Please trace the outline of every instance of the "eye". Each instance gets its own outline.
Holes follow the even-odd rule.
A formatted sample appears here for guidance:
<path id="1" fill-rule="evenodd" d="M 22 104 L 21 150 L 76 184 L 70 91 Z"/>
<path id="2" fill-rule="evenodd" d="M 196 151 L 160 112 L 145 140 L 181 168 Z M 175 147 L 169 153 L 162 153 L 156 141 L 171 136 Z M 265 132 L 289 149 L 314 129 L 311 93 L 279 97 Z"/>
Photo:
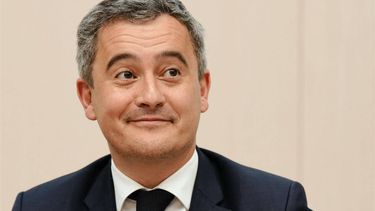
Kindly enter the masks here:
<path id="1" fill-rule="evenodd" d="M 179 70 L 178 69 L 170 68 L 172 69 L 167 69 L 163 74 L 163 76 L 169 78 L 173 78 L 179 76 L 181 74 Z"/>
<path id="2" fill-rule="evenodd" d="M 125 71 L 123 71 L 117 74 L 116 77 L 118 79 L 127 80 L 131 79 L 135 79 L 136 77 L 131 71 L 127 70 Z"/>

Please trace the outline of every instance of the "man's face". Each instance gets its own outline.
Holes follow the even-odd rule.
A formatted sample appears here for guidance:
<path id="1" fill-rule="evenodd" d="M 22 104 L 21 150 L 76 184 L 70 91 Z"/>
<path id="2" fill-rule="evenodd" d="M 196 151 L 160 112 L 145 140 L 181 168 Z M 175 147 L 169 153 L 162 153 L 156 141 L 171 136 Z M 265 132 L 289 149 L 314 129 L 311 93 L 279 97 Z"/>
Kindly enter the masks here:
<path id="1" fill-rule="evenodd" d="M 200 113 L 206 111 L 208 107 L 207 99 L 210 82 L 210 77 L 208 71 L 201 80 L 198 79 L 197 60 L 195 56 L 191 39 L 185 26 L 169 15 L 162 15 L 154 20 L 143 23 L 133 23 L 121 20 L 110 24 L 101 29 L 98 36 L 97 50 L 92 73 L 94 84 L 93 89 L 83 80 L 79 79 L 77 83 L 78 94 L 85 109 L 86 115 L 90 120 L 97 120 L 104 135 L 108 141 L 111 153 L 132 158 L 163 158 L 194 151 L 195 145 L 195 139 Z"/>

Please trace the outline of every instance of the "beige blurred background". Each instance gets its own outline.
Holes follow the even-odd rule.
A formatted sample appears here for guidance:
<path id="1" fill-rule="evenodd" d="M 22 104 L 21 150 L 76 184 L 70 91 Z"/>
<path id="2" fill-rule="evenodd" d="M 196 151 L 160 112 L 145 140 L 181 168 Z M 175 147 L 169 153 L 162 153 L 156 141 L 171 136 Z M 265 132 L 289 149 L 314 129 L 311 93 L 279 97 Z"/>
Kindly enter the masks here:
<path id="1" fill-rule="evenodd" d="M 285 176 L 302 182 L 306 190 L 310 207 L 320 211 L 375 211 L 375 0 L 238 0 L 230 1 L 208 0 L 184 0 L 185 4 L 206 29 L 207 55 L 213 83 L 210 98 L 210 110 L 203 115 L 198 136 L 198 144 L 223 154 L 243 164 Z M 10 210 L 17 193 L 54 178 L 74 171 L 108 153 L 106 142 L 96 123 L 86 119 L 75 92 L 77 69 L 75 61 L 75 33 L 79 21 L 98 0 L 43 0 L 21 1 L 1 0 L 1 40 L 0 151 L 0 210 Z"/>

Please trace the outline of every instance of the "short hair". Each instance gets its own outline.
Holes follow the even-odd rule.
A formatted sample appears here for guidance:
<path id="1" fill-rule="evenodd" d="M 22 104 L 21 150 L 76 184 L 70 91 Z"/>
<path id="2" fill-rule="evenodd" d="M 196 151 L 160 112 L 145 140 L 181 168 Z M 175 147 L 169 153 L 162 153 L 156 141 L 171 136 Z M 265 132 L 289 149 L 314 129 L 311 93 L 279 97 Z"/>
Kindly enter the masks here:
<path id="1" fill-rule="evenodd" d="M 78 65 L 80 77 L 88 82 L 89 85 L 93 87 L 92 69 L 92 65 L 95 59 L 97 47 L 97 42 L 99 30 L 107 24 L 119 20 L 126 20 L 132 22 L 144 22 L 152 20 L 163 14 L 167 14 L 175 18 L 186 27 L 189 33 L 198 65 L 198 75 L 200 80 L 203 76 L 206 66 L 206 61 L 203 34 L 203 29 L 200 23 L 192 17 L 180 0 L 104 0 L 97 5 L 84 17 L 79 25 L 77 33 L 77 45 L 78 45 L 76 58 Z"/>

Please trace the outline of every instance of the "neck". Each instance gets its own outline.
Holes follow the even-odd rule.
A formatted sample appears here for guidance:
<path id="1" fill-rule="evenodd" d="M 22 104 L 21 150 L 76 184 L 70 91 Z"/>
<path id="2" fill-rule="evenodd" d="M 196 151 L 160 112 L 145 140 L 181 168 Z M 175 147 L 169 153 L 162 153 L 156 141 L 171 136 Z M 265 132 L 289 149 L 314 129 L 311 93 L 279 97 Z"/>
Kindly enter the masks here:
<path id="1" fill-rule="evenodd" d="M 187 150 L 183 151 L 185 152 L 174 153 L 169 156 L 157 157 L 152 158 L 148 157 L 135 157 L 124 155 L 120 155 L 111 151 L 112 158 L 117 168 L 124 174 L 138 183 L 147 188 L 151 189 L 155 187 L 178 170 L 185 164 L 189 161 L 193 154 L 195 149 L 195 146 Z"/>

